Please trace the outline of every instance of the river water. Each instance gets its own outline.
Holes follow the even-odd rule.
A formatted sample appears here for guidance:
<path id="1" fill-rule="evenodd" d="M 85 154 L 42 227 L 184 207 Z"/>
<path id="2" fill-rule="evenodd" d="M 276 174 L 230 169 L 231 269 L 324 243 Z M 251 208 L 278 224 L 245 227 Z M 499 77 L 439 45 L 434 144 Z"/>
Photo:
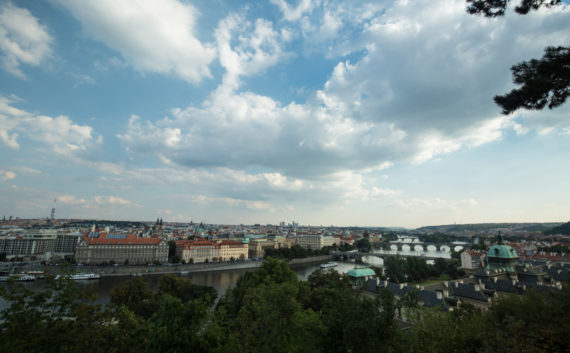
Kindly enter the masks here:
<path id="1" fill-rule="evenodd" d="M 255 270 L 255 268 L 250 269 L 235 269 L 219 271 L 189 273 L 180 276 L 188 278 L 195 284 L 211 286 L 217 290 L 220 297 L 231 287 L 236 283 L 239 277 L 246 272 Z M 110 300 L 110 293 L 113 288 L 120 285 L 126 280 L 133 278 L 129 275 L 124 276 L 105 276 L 98 280 L 90 281 L 77 281 L 82 286 L 91 286 L 97 295 L 96 304 L 107 304 Z M 320 268 L 320 264 L 297 265 L 292 268 L 301 280 L 307 280 L 311 273 Z M 157 290 L 159 287 L 161 275 L 145 275 L 141 277 L 149 286 L 150 290 Z M 340 273 L 346 273 L 350 270 L 356 267 L 355 263 L 345 262 L 335 262 L 339 265 L 334 269 Z M 368 265 L 382 267 L 383 265 L 383 260 L 375 256 L 364 256 L 362 260 Z M 44 285 L 42 279 L 34 282 L 23 282 L 26 287 L 32 289 L 41 289 Z M 0 298 L 0 311 L 6 307 L 6 302 Z M 0 283 L 0 287 L 6 285 L 5 283 Z"/>
<path id="2" fill-rule="evenodd" d="M 216 289 L 221 297 L 227 290 L 235 284 L 240 276 L 246 272 L 255 270 L 255 267 L 250 269 L 237 269 L 207 272 L 198 272 L 185 274 L 180 276 L 190 279 L 194 284 L 211 286 Z M 110 300 L 110 293 L 112 289 L 122 284 L 126 280 L 135 278 L 129 275 L 124 276 L 103 276 L 100 280 L 84 281 L 77 281 L 80 286 L 91 287 L 97 295 L 96 304 L 107 304 Z M 297 265 L 292 268 L 301 280 L 307 280 L 311 273 L 320 268 L 320 264 L 310 264 L 306 265 Z M 160 283 L 160 279 L 162 275 L 145 275 L 141 277 L 148 285 L 151 290 L 158 290 Z M 355 267 L 355 263 L 344 263 L 338 262 L 338 266 L 334 268 L 339 272 L 344 273 Z M 22 282 L 28 289 L 41 289 L 44 285 L 44 281 L 39 280 L 32 282 Z M 0 311 L 6 308 L 6 302 L 0 298 Z M 7 283 L 0 283 L 0 286 L 5 286 Z"/>

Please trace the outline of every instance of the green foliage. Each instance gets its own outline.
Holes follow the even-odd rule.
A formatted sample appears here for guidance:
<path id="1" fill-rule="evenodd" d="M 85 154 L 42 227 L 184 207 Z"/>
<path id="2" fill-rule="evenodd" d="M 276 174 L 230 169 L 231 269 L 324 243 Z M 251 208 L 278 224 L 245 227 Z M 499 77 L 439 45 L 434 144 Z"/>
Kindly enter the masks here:
<path id="1" fill-rule="evenodd" d="M 178 299 L 183 303 L 190 301 L 199 299 L 204 301 L 208 305 L 212 305 L 217 297 L 217 292 L 213 287 L 193 284 L 189 279 L 169 274 L 163 276 L 160 281 L 159 294 L 167 294 Z"/>
<path id="2" fill-rule="evenodd" d="M 570 222 L 568 222 L 561 225 L 545 231 L 543 233 L 546 235 L 555 235 L 557 234 L 570 235 Z"/>
<path id="3" fill-rule="evenodd" d="M 453 241 L 457 240 L 457 236 L 450 234 L 443 233 L 439 232 L 434 232 L 436 233 L 425 234 L 419 235 L 419 240 L 423 242 L 440 244 L 449 243 Z"/>
<path id="4" fill-rule="evenodd" d="M 397 240 L 398 238 L 397 234 L 394 232 L 389 232 L 382 235 L 385 240 L 392 241 Z"/>
<path id="5" fill-rule="evenodd" d="M 371 244 L 368 238 L 362 238 L 357 242 L 356 247 L 359 249 L 364 249 L 368 250 L 371 248 Z"/>
<path id="6" fill-rule="evenodd" d="M 157 310 L 158 306 L 155 295 L 148 287 L 141 277 L 135 277 L 135 278 L 124 282 L 111 290 L 110 295 L 111 305 L 117 308 L 124 307 L 131 311 L 138 316 L 147 319 Z"/>
<path id="7" fill-rule="evenodd" d="M 329 247 L 325 247 L 319 250 L 306 249 L 295 243 L 291 248 L 281 248 L 277 249 L 269 248 L 265 250 L 265 257 L 278 258 L 282 258 L 290 260 L 294 258 L 303 258 L 311 256 L 324 255 L 329 255 L 331 248 Z"/>
<path id="8" fill-rule="evenodd" d="M 511 67 L 514 83 L 522 86 L 504 95 L 494 97 L 495 102 L 503 108 L 503 114 L 509 114 L 520 108 L 538 110 L 542 110 L 547 104 L 550 109 L 562 105 L 570 94 L 570 47 L 560 47 L 547 47 L 542 59 L 533 59 L 518 64 Z M 481 14 L 487 17 L 504 16 L 509 0 L 466 0 L 470 4 L 467 8 L 467 12 L 473 14 Z M 514 8 L 516 12 L 523 15 L 543 7 L 550 7 L 561 4 L 561 0 L 521 0 L 519 5 Z"/>
<path id="9" fill-rule="evenodd" d="M 529 293 L 523 297 L 513 296 L 501 297 L 486 313 L 464 303 L 453 312 L 419 311 L 419 292 L 413 289 L 397 299 L 388 289 L 381 290 L 375 298 L 352 289 L 346 276 L 333 271 L 315 271 L 306 282 L 300 281 L 286 263 L 269 258 L 257 271 L 245 273 L 220 301 L 214 310 L 210 310 L 217 292 L 212 288 L 194 285 L 186 278 L 168 275 L 162 276 L 158 292 L 150 291 L 144 281 L 138 277 L 126 282 L 111 293 L 112 303 L 105 308 L 94 304 L 92 291 L 66 279 L 58 281 L 49 278 L 44 289 L 33 291 L 18 283 L 8 283 L 0 288 L 0 295 L 10 306 L 0 314 L 0 352 L 325 352 L 329 353 L 344 352 L 568 352 L 570 346 L 570 289 L 566 286 L 561 291 L 545 294 Z M 408 331 L 399 330 L 396 319 L 399 313 L 414 319 L 415 323 Z M 443 270 L 451 263 L 438 261 L 434 267 Z M 423 265 L 419 262 L 413 265 L 419 272 Z"/>
<path id="10" fill-rule="evenodd" d="M 511 69 L 514 83 L 521 85 L 521 87 L 513 90 L 507 94 L 500 96 L 496 96 L 494 99 L 497 104 L 503 108 L 503 114 L 509 114 L 520 108 L 535 110 L 542 110 L 547 104 L 550 109 L 562 105 L 570 94 L 570 47 L 547 47 L 543 56 L 541 59 L 534 59 L 514 65 Z"/>
<path id="11" fill-rule="evenodd" d="M 28 289 L 19 283 L 9 283 L 5 286 L 0 287 L 0 296 L 10 305 L 0 315 L 0 352 L 97 352 L 111 348 L 106 340 L 111 328 L 101 324 L 109 321 L 110 317 L 109 311 L 97 305 L 90 304 L 94 298 L 89 288 L 81 288 L 75 283 L 68 279 L 57 280 L 48 279 L 44 289 L 35 291 Z"/>
<path id="12" fill-rule="evenodd" d="M 436 259 L 434 265 L 428 265 L 424 259 L 417 257 L 411 257 L 403 258 L 399 256 L 391 256 L 386 259 L 384 265 L 385 273 L 391 282 L 399 283 L 410 282 L 415 282 L 425 280 L 431 277 L 438 277 L 443 274 L 447 274 L 454 279 L 464 275 L 463 271 L 459 269 L 460 265 L 459 260 L 455 259 L 446 260 L 441 258 Z"/>
<path id="13" fill-rule="evenodd" d="M 507 3 L 511 0 L 466 0 L 469 5 L 466 10 L 471 14 L 481 14 L 487 17 L 494 17 L 503 16 L 507 8 Z M 561 0 L 520 0 L 519 5 L 514 8 L 516 12 L 522 15 L 529 13 L 532 10 L 537 10 L 541 7 L 549 7 L 560 4 Z"/>
<path id="14" fill-rule="evenodd" d="M 530 292 L 523 297 L 514 295 L 505 297 L 499 300 L 486 312 L 481 311 L 468 304 L 464 304 L 458 309 L 450 313 L 442 312 L 433 312 L 427 315 L 410 330 L 408 339 L 410 352 L 564 352 L 570 349 L 570 310 L 570 289 L 566 287 L 561 291 L 552 294 L 542 295 Z"/>

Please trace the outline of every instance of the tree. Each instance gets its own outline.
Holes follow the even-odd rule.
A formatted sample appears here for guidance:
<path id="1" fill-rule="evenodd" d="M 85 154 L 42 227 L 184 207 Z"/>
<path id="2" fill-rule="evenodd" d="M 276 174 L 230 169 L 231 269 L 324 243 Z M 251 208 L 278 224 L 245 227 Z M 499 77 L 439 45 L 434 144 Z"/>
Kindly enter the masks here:
<path id="1" fill-rule="evenodd" d="M 125 307 L 138 316 L 145 318 L 149 318 L 158 307 L 154 293 L 149 289 L 147 284 L 139 277 L 126 281 L 111 290 L 110 295 L 111 304 L 116 308 Z"/>
<path id="2" fill-rule="evenodd" d="M 96 298 L 91 287 L 83 287 L 66 277 L 56 281 L 48 277 L 41 289 L 37 288 L 33 290 L 25 287 L 20 283 L 8 283 L 0 288 L 0 297 L 6 305 L 0 313 L 0 352 L 88 352 L 111 351 L 112 347 L 109 339 L 112 335 L 112 325 L 106 325 L 112 318 L 108 309 L 91 303 Z"/>
<path id="3" fill-rule="evenodd" d="M 541 59 L 532 59 L 512 66 L 513 79 L 514 83 L 522 86 L 504 95 L 495 96 L 494 101 L 503 109 L 502 114 L 509 114 L 520 108 L 535 110 L 540 110 L 547 106 L 551 109 L 562 105 L 570 94 L 570 47 L 560 47 L 547 47 Z M 509 0 L 466 0 L 469 5 L 466 11 L 471 14 L 479 14 L 489 17 L 504 16 Z M 521 0 L 519 5 L 514 9 L 517 13 L 524 15 L 541 7 L 550 7 L 560 4 L 561 0 Z"/>
<path id="4" fill-rule="evenodd" d="M 208 305 L 212 305 L 217 296 L 217 292 L 214 287 L 193 284 L 190 279 L 176 276 L 171 274 L 163 275 L 160 281 L 159 295 L 167 294 L 179 299 L 184 303 L 194 300 L 202 300 Z"/>
<path id="5" fill-rule="evenodd" d="M 368 238 L 363 238 L 358 241 L 356 246 L 357 246 L 358 249 L 365 249 L 369 250 L 371 247 L 371 246 L 370 242 Z"/>
<path id="6" fill-rule="evenodd" d="M 467 8 L 467 12 L 471 14 L 482 14 L 487 17 L 491 17 L 504 16 L 509 0 L 465 0 L 470 4 Z M 561 0 L 521 0 L 520 4 L 515 9 L 516 12 L 522 15 L 526 14 L 532 10 L 538 10 L 541 6 L 550 7 L 559 4 Z"/>

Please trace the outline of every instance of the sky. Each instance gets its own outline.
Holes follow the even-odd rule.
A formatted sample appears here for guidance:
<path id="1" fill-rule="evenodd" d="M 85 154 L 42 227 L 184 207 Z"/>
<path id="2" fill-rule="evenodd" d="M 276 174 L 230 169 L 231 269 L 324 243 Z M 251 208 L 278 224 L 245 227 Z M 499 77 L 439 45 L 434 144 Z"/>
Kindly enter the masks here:
<path id="1" fill-rule="evenodd" d="M 415 227 L 456 223 L 569 221 L 570 209 L 570 102 L 554 110 L 532 111 L 521 110 L 505 116 L 491 98 L 515 88 L 509 67 L 522 61 L 541 57 L 546 46 L 568 45 L 570 41 L 570 7 L 567 3 L 521 16 L 509 10 L 505 17 L 492 19 L 466 14 L 464 0 L 404 0 L 394 1 L 278 0 L 256 1 L 212 0 L 86 0 L 0 1 L 0 217 L 46 218 L 55 204 L 57 218 L 76 218 L 182 222 L 199 221 L 218 224 L 275 224 L 294 221 L 307 225 Z"/>

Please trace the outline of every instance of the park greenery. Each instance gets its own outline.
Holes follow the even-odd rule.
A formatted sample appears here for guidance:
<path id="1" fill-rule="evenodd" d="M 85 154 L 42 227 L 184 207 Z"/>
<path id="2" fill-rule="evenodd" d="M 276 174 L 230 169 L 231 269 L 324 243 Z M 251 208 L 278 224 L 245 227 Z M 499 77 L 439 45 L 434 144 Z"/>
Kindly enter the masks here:
<path id="1" fill-rule="evenodd" d="M 0 351 L 5 352 L 347 352 L 537 352 L 541 351 L 562 352 L 570 348 L 570 292 L 567 286 L 555 293 L 507 297 L 499 300 L 484 312 L 466 304 L 452 312 L 420 309 L 417 292 L 398 299 L 386 289 L 373 296 L 351 286 L 346 275 L 318 270 L 305 281 L 301 281 L 285 262 L 268 258 L 257 271 L 244 273 L 234 286 L 217 301 L 214 288 L 194 285 L 187 279 L 170 275 L 163 276 L 158 291 L 151 291 L 140 277 L 129 280 L 112 291 L 110 303 L 106 306 L 94 304 L 92 291 L 69 280 L 49 280 L 44 289 L 33 291 L 18 283 L 9 283 L 1 287 L 0 295 L 10 306 L 0 314 Z M 397 318 L 402 311 L 415 313 L 411 329 L 401 330 Z"/>
<path id="2" fill-rule="evenodd" d="M 559 234 L 564 235 L 570 235 L 570 222 L 568 222 L 561 225 L 545 231 L 544 232 L 545 235 L 555 235 Z"/>
<path id="3" fill-rule="evenodd" d="M 419 282 L 444 276 L 448 278 L 455 279 L 466 274 L 460 268 L 460 262 L 456 259 L 447 260 L 440 258 L 436 259 L 434 265 L 428 265 L 424 259 L 417 257 L 409 257 L 405 258 L 398 256 L 387 257 L 384 263 L 385 275 L 391 282 L 400 283 Z"/>
<path id="4" fill-rule="evenodd" d="M 265 249 L 265 257 L 279 258 L 284 259 L 290 260 L 296 258 L 305 258 L 311 256 L 328 255 L 333 248 L 331 247 L 324 247 L 318 250 L 306 249 L 297 244 L 296 244 L 288 248 L 269 248 Z"/>

